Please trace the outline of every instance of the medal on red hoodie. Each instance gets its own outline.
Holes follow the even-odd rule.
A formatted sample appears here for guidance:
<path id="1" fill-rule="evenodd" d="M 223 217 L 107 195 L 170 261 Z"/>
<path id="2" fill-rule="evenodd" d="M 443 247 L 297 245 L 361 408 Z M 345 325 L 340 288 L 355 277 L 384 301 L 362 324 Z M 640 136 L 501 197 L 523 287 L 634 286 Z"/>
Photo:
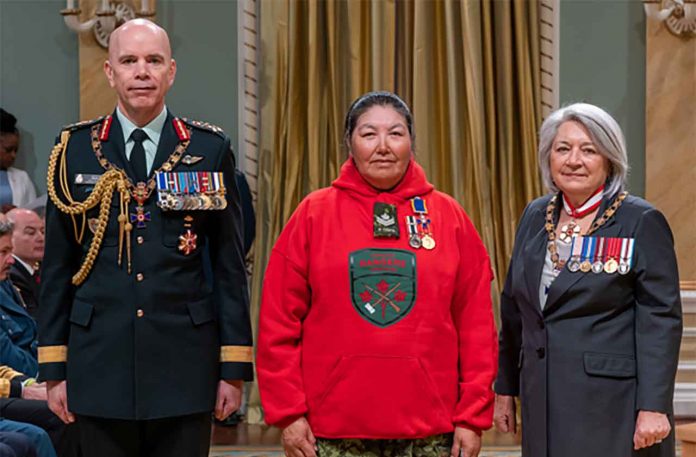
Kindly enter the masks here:
<path id="1" fill-rule="evenodd" d="M 418 215 L 420 227 L 419 234 L 421 241 L 421 246 L 427 250 L 435 249 L 436 243 L 432 235 L 431 228 L 430 230 L 431 221 L 427 216 L 428 212 L 426 203 L 424 198 L 418 197 L 414 197 L 411 201 L 411 206 L 414 213 Z"/>
<path id="2" fill-rule="evenodd" d="M 409 244 L 412 248 L 417 249 L 422 248 L 422 241 L 419 232 L 418 227 L 418 223 L 415 216 L 410 215 L 406 217 L 407 226 L 409 234 Z"/>
<path id="3" fill-rule="evenodd" d="M 397 209 L 395 205 L 381 202 L 375 202 L 373 208 L 373 234 L 375 238 L 399 238 L 399 228 L 397 216 Z"/>

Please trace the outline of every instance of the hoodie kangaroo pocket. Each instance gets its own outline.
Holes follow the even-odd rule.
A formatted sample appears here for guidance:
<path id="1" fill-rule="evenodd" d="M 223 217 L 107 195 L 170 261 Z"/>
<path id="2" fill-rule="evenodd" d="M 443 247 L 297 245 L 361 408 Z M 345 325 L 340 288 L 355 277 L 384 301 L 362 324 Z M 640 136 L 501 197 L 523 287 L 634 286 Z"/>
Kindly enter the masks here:
<path id="1" fill-rule="evenodd" d="M 452 430 L 451 414 L 440 399 L 435 386 L 419 360 L 415 357 L 343 356 L 328 378 L 325 390 L 318 400 L 314 409 L 310 405 L 309 418 L 318 436 L 334 438 L 406 438 L 423 437 Z"/>

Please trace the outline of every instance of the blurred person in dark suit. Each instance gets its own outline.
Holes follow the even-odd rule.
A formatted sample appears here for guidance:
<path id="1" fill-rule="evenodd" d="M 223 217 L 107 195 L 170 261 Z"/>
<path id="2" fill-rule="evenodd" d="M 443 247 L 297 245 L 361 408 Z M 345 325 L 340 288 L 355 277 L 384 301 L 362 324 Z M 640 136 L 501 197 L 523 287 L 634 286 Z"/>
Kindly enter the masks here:
<path id="1" fill-rule="evenodd" d="M 7 213 L 7 217 L 14 225 L 12 240 L 13 244 L 13 256 L 15 261 L 10 270 L 10 279 L 19 292 L 28 312 L 32 317 L 36 318 L 36 311 L 38 307 L 39 277 L 39 268 L 44 252 L 44 221 L 32 210 L 16 208 Z"/>

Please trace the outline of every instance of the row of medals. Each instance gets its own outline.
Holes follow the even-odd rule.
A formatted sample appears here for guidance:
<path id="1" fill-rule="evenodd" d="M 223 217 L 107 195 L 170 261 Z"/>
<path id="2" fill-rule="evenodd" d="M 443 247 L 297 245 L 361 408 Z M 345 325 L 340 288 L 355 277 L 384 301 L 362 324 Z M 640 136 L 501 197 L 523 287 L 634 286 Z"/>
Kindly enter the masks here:
<path id="1" fill-rule="evenodd" d="M 410 201 L 413 212 L 418 215 L 418 221 L 416 221 L 416 216 L 406 216 L 406 223 L 409 233 L 409 246 L 415 249 L 423 248 L 427 250 L 431 250 L 435 248 L 436 244 L 435 240 L 430 232 L 431 221 L 427 216 L 428 213 L 425 199 L 419 197 L 415 197 Z"/>
<path id="2" fill-rule="evenodd" d="M 222 172 L 158 172 L 156 177 L 157 181 L 158 197 L 157 205 L 164 210 L 180 211 L 197 210 L 221 210 L 226 208 L 227 204 L 224 185 L 222 179 Z"/>
<path id="3" fill-rule="evenodd" d="M 630 238 L 614 238 L 621 241 L 618 256 L 609 256 L 608 249 L 605 248 L 603 253 L 596 255 L 590 252 L 583 254 L 582 253 L 590 250 L 584 247 L 592 243 L 596 246 L 602 243 L 604 247 L 608 246 L 610 238 L 602 237 L 592 237 L 576 235 L 572 237 L 572 242 L 570 248 L 570 255 L 566 263 L 568 268 L 572 272 L 576 272 L 580 271 L 584 273 L 592 272 L 596 274 L 604 273 L 611 274 L 618 272 L 619 274 L 624 275 L 630 271 L 633 253 L 634 239 Z M 582 243 L 580 249 L 580 255 L 572 255 L 575 250 L 576 243 Z M 626 252 L 622 256 L 621 252 Z"/>
<path id="4" fill-rule="evenodd" d="M 221 210 L 226 208 L 227 204 L 224 192 L 219 192 L 212 194 L 199 193 L 193 194 L 178 194 L 159 191 L 157 205 L 164 210 L 180 211 L 184 210 Z"/>

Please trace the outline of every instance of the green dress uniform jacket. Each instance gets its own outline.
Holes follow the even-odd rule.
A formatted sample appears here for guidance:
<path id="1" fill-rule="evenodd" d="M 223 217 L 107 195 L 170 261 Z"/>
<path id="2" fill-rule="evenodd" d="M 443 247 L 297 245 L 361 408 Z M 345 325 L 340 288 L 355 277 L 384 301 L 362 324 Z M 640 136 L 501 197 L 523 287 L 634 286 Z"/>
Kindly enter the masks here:
<path id="1" fill-rule="evenodd" d="M 252 341 L 242 243 L 240 205 L 229 138 L 217 127 L 194 121 L 175 119 L 168 113 L 149 178 L 166 163 L 176 148 L 186 147 L 182 158 L 169 171 L 223 172 L 227 203 L 225 210 L 162 211 L 156 204 L 156 188 L 143 206 L 150 219 L 143 228 L 132 227 L 131 240 L 132 271 L 128 273 L 126 248 L 119 266 L 119 193 L 114 191 L 102 245 L 86 280 L 77 287 L 71 283 L 87 252 L 100 206 L 87 211 L 87 223 L 81 243 L 76 240 L 81 228 L 81 217 L 64 214 L 49 197 L 47 208 L 46 241 L 41 290 L 39 358 L 40 380 L 67 380 L 68 400 L 71 412 L 87 416 L 134 420 L 153 419 L 213 411 L 219 379 L 252 380 Z M 132 182 L 135 176 L 126 157 L 121 128 L 116 115 L 66 128 L 72 133 L 64 150 L 67 179 L 59 186 L 60 176 L 55 175 L 56 195 L 63 201 L 84 201 L 94 189 L 94 180 L 106 172 L 96 153 L 99 149 L 111 166 L 124 170 Z M 210 249 L 213 275 L 212 285 L 204 280 L 202 251 L 205 244 Z M 178 247 L 187 229 L 197 235 L 195 250 L 187 254 Z M 132 198 L 127 213 L 134 213 L 135 203 Z M 67 186 L 72 196 L 64 195 L 63 188 Z"/>

